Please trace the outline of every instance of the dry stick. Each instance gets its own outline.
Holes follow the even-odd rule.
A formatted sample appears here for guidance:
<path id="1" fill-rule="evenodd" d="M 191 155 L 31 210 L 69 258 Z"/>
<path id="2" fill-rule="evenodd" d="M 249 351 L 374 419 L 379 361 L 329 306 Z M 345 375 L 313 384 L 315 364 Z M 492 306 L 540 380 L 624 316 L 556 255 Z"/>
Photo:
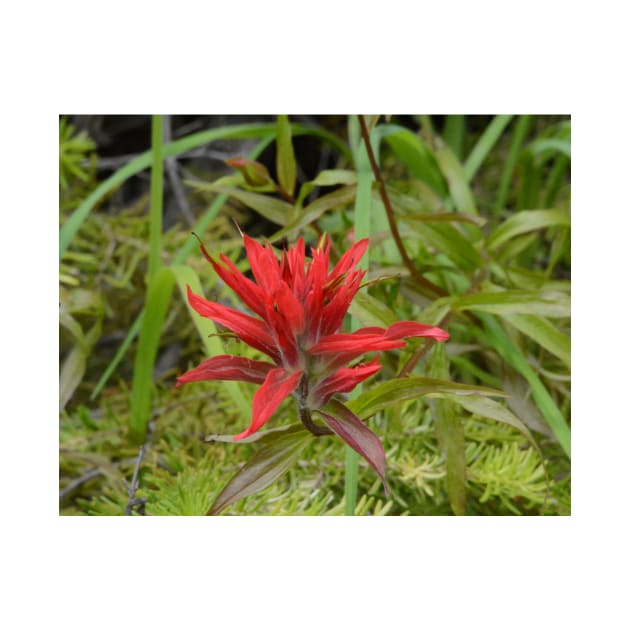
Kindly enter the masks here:
<path id="1" fill-rule="evenodd" d="M 99 468 L 91 468 L 82 475 L 69 483 L 59 492 L 59 500 L 61 501 L 79 487 L 85 483 L 104 474 L 103 470 Z M 137 461 L 136 457 L 118 462 L 114 462 L 112 466 L 116 467 L 127 466 L 132 464 Z"/>
<path id="2" fill-rule="evenodd" d="M 131 484 L 128 490 L 128 503 L 125 510 L 125 515 L 127 516 L 131 515 L 133 507 L 137 505 L 146 503 L 146 499 L 135 499 L 135 494 L 138 488 L 138 475 L 141 463 L 152 438 L 153 431 L 155 426 L 155 421 L 149 422 L 146 440 L 140 449 L 135 466 Z"/>
<path id="3" fill-rule="evenodd" d="M 166 157 L 164 161 L 167 174 L 169 180 L 174 194 L 177 205 L 189 226 L 194 226 L 196 221 L 187 199 L 178 173 L 176 156 Z M 164 144 L 170 143 L 172 134 L 171 123 L 171 115 L 164 115 Z"/>
<path id="4" fill-rule="evenodd" d="M 380 170 L 376 161 L 370 141 L 366 124 L 363 115 L 358 116 L 361 129 L 361 134 L 365 144 L 372 170 L 378 185 L 381 198 L 385 208 L 390 230 L 402 259 L 405 266 L 409 271 L 413 279 L 421 286 L 428 290 L 433 294 L 441 297 L 447 295 L 445 291 L 422 276 L 422 275 L 415 267 L 408 255 L 406 251 L 396 224 L 393 211 Z"/>

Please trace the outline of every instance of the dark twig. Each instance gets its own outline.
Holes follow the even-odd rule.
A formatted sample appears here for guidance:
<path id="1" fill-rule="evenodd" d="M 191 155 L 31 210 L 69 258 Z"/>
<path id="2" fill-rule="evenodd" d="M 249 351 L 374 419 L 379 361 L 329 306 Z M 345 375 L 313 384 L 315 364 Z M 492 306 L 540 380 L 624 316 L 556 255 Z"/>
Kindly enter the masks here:
<path id="1" fill-rule="evenodd" d="M 59 492 L 59 500 L 61 501 L 79 487 L 85 483 L 104 474 L 103 470 L 100 468 L 91 468 L 82 475 L 69 483 Z M 137 458 L 131 458 L 118 462 L 114 462 L 112 466 L 119 467 L 123 467 L 128 466 L 136 462 Z"/>
<path id="2" fill-rule="evenodd" d="M 125 515 L 127 516 L 131 515 L 134 505 L 138 505 L 138 501 L 135 498 L 135 494 L 138 488 L 138 475 L 141 463 L 146 451 L 148 442 L 145 442 L 140 449 L 136 462 L 132 478 L 132 481 L 128 489 L 128 503 L 125 509 Z"/>
<path id="3" fill-rule="evenodd" d="M 384 205 L 390 229 L 395 242 L 404 264 L 409 271 L 412 277 L 419 285 L 433 294 L 441 297 L 448 294 L 442 288 L 434 284 L 428 280 L 418 271 L 409 257 L 406 251 L 395 221 L 393 209 L 386 191 L 385 184 L 373 152 L 369 137 L 369 135 L 363 114 L 358 116 L 361 129 L 361 134 L 363 138 L 373 172 L 379 188 L 380 195 Z"/>
<path id="4" fill-rule="evenodd" d="M 173 191 L 177 205 L 189 226 L 194 226 L 196 221 L 187 199 L 178 171 L 177 161 L 175 157 L 171 156 L 164 160 L 165 169 Z M 170 143 L 172 137 L 171 120 L 171 115 L 164 115 L 164 144 Z"/>

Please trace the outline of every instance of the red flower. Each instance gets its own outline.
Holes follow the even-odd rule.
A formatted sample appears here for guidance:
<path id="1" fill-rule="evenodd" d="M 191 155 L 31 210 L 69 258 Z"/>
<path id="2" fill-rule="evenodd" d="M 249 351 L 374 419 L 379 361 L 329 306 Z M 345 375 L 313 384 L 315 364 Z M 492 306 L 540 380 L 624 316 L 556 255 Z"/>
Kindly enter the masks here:
<path id="1" fill-rule="evenodd" d="M 447 340 L 449 335 L 442 329 L 410 321 L 397 322 L 387 328 L 367 327 L 348 334 L 339 333 L 344 318 L 366 272 L 355 269 L 368 246 L 367 238 L 354 243 L 329 273 L 330 242 L 326 240 L 312 251 L 312 259 L 307 263 L 303 238 L 278 260 L 270 246 L 265 247 L 244 235 L 244 244 L 255 282 L 244 276 L 226 256 L 220 255 L 220 262 L 213 259 L 201 244 L 202 252 L 222 280 L 234 290 L 256 317 L 205 299 L 188 290 L 189 303 L 198 313 L 228 328 L 244 342 L 268 356 L 273 363 L 224 355 L 212 357 L 177 379 L 177 386 L 190 382 L 204 380 L 236 380 L 261 384 L 253 399 L 252 420 L 248 429 L 233 438 L 239 440 L 259 430 L 271 417 L 283 400 L 292 394 L 296 397 L 301 414 L 306 410 L 310 422 L 310 412 L 324 407 L 336 393 L 346 393 L 381 369 L 377 356 L 371 363 L 348 366 L 350 362 L 367 352 L 404 347 L 406 337 L 430 337 L 439 341 Z M 350 443 L 355 439 L 339 428 L 339 421 L 334 419 L 327 424 Z M 332 416 L 319 412 L 326 420 Z"/>

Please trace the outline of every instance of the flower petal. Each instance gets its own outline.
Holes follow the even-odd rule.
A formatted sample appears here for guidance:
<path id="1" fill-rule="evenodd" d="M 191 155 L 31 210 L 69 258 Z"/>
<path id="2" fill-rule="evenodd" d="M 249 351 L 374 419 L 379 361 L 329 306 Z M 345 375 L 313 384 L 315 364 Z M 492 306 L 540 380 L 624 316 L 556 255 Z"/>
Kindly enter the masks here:
<path id="1" fill-rule="evenodd" d="M 352 333 L 344 333 L 332 334 L 322 337 L 320 341 L 308 350 L 314 355 L 325 354 L 348 353 L 358 353 L 357 356 L 366 352 L 376 350 L 386 350 L 405 346 L 405 342 L 387 337 L 383 332 L 366 332 L 357 331 Z"/>
<path id="2" fill-rule="evenodd" d="M 380 370 L 382 366 L 378 362 L 380 357 L 376 357 L 374 360 L 366 364 L 353 367 L 345 367 L 338 370 L 333 374 L 322 381 L 314 387 L 311 393 L 311 398 L 315 407 L 324 405 L 331 397 L 334 393 L 347 393 L 351 391 L 361 382 L 365 380 Z"/>
<path id="3" fill-rule="evenodd" d="M 246 343 L 266 354 L 278 362 L 280 355 L 268 330 L 268 326 L 263 322 L 241 312 L 214 302 L 209 301 L 202 297 L 197 295 L 187 286 L 188 299 L 191 306 L 203 317 L 207 317 L 220 324 L 227 327 Z"/>
<path id="4" fill-rule="evenodd" d="M 335 267 L 329 275 L 329 281 L 332 281 L 355 267 L 356 265 L 363 256 L 369 244 L 369 239 L 364 238 L 351 246 L 342 256 Z"/>
<path id="5" fill-rule="evenodd" d="M 281 278 L 280 271 L 280 265 L 271 248 L 263 246 L 253 239 L 244 234 L 244 242 L 247 255 L 250 265 L 253 274 L 259 287 L 263 289 L 267 294 L 273 294 Z"/>
<path id="6" fill-rule="evenodd" d="M 262 384 L 270 370 L 275 369 L 273 364 L 230 355 L 218 355 L 203 361 L 200 365 L 177 378 L 176 387 L 179 387 L 185 383 L 210 380 L 239 381 Z"/>
<path id="7" fill-rule="evenodd" d="M 391 339 L 396 339 L 412 337 L 429 337 L 439 341 L 447 341 L 450 337 L 449 333 L 440 328 L 411 321 L 400 321 L 388 327 L 385 332 L 386 336 Z"/>
<path id="8" fill-rule="evenodd" d="M 249 428 L 245 431 L 235 436 L 234 441 L 244 438 L 260 429 L 270 418 L 281 403 L 288 396 L 295 390 L 299 383 L 302 375 L 302 371 L 296 372 L 288 372 L 280 367 L 269 371 L 265 380 L 254 396 L 253 400 L 252 417 L 252 422 Z"/>

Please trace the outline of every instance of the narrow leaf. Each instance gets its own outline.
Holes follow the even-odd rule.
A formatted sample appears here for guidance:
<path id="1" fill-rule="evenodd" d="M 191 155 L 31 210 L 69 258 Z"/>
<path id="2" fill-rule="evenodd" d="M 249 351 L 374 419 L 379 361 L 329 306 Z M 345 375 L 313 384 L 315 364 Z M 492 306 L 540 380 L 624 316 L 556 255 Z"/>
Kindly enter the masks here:
<path id="1" fill-rule="evenodd" d="M 279 225 L 284 226 L 290 221 L 293 214 L 293 205 L 287 202 L 265 194 L 249 192 L 234 188 L 224 187 L 219 185 L 194 182 L 187 181 L 186 183 L 199 190 L 221 193 L 226 194 L 259 213 L 263 217 Z"/>
<path id="2" fill-rule="evenodd" d="M 459 394 L 463 396 L 472 395 L 481 395 L 505 397 L 504 393 L 498 390 L 479 386 L 466 385 L 443 380 L 424 377 L 411 376 L 379 383 L 354 400 L 348 402 L 348 407 L 361 418 L 366 419 L 379 411 L 399 402 L 416 399 L 422 396 L 439 395 L 445 393 Z"/>
<path id="3" fill-rule="evenodd" d="M 496 250 L 507 241 L 516 236 L 536 230 L 554 226 L 562 226 L 569 227 L 571 224 L 571 219 L 569 211 L 554 209 L 549 210 L 524 210 L 512 215 L 508 220 L 504 222 L 495 230 L 491 233 L 486 242 L 489 250 Z"/>
<path id="4" fill-rule="evenodd" d="M 451 304 L 455 310 L 474 310 L 503 315 L 512 314 L 527 314 L 551 317 L 569 317 L 571 312 L 570 298 L 566 293 L 555 291 L 539 291 L 508 290 L 502 291 L 482 292 L 460 298 Z"/>
<path id="5" fill-rule="evenodd" d="M 234 502 L 266 488 L 287 471 L 297 460 L 312 436 L 305 430 L 298 431 L 269 437 L 268 443 L 251 458 L 228 483 L 219 494 L 208 511 L 208 515 L 217 515 Z"/>
<path id="6" fill-rule="evenodd" d="M 479 168 L 490 152 L 513 117 L 512 115 L 496 115 L 493 119 L 484 132 L 471 152 L 464 165 L 464 170 L 467 180 L 470 181 L 477 172 Z"/>
<path id="7" fill-rule="evenodd" d="M 386 481 L 385 456 L 384 449 L 378 437 L 347 407 L 342 403 L 333 399 L 325 407 L 326 411 L 318 410 L 317 413 L 322 416 L 324 421 L 344 442 L 365 459 L 374 469 L 382 480 L 387 496 L 389 492 Z"/>
<path id="8" fill-rule="evenodd" d="M 293 197 L 296 179 L 296 164 L 291 135 L 291 126 L 287 115 L 279 115 L 277 118 L 277 139 L 276 166 L 279 183 L 282 189 L 289 197 Z"/>
<path id="9" fill-rule="evenodd" d="M 484 323 L 487 332 L 479 335 L 481 342 L 494 347 L 504 360 L 525 378 L 531 387 L 533 397 L 554 434 L 568 457 L 571 458 L 571 433 L 567 422 L 546 388 L 532 368 L 528 360 L 507 336 L 499 324 L 490 316 L 480 313 L 479 317 Z"/>
<path id="10" fill-rule="evenodd" d="M 544 318 L 533 315 L 512 315 L 503 315 L 503 318 L 518 330 L 529 337 L 536 342 L 542 347 L 556 356 L 570 369 L 571 363 L 571 341 L 570 337 Z"/>
<path id="11" fill-rule="evenodd" d="M 479 214 L 474 201 L 474 197 L 470 188 L 466 174 L 462 165 L 448 145 L 439 138 L 436 138 L 436 149 L 434 154 L 440 168 L 448 184 L 450 196 L 457 210 L 461 213 L 475 215 Z"/>
<path id="12" fill-rule="evenodd" d="M 446 464 L 446 479 L 447 491 L 451 507 L 455 515 L 466 515 L 466 451 L 463 424 L 456 414 L 453 403 L 446 397 L 442 399 L 429 400 L 429 403 L 434 416 L 434 420 L 437 437 L 444 455 Z M 431 375 L 445 379 L 449 378 L 448 363 L 444 346 L 439 344 L 434 350 L 429 367 Z"/>
<path id="13" fill-rule="evenodd" d="M 448 195 L 448 187 L 434 155 L 421 138 L 409 130 L 395 125 L 381 125 L 375 129 L 376 139 L 384 139 L 396 155 L 407 167 L 413 176 L 429 185 L 442 199 Z"/>
<path id="14" fill-rule="evenodd" d="M 269 238 L 269 242 L 274 242 L 292 232 L 301 230 L 308 225 L 315 221 L 326 212 L 334 208 L 341 208 L 353 202 L 355 198 L 356 190 L 356 186 L 346 186 L 335 191 L 322 196 L 307 206 L 300 212 L 299 216 Z"/>
<path id="15" fill-rule="evenodd" d="M 154 389 L 153 372 L 163 326 L 175 281 L 171 268 L 163 267 L 156 272 L 148 287 L 145 308 L 134 365 L 130 409 L 130 440 L 140 444 L 144 439 L 151 412 L 152 397 Z"/>

